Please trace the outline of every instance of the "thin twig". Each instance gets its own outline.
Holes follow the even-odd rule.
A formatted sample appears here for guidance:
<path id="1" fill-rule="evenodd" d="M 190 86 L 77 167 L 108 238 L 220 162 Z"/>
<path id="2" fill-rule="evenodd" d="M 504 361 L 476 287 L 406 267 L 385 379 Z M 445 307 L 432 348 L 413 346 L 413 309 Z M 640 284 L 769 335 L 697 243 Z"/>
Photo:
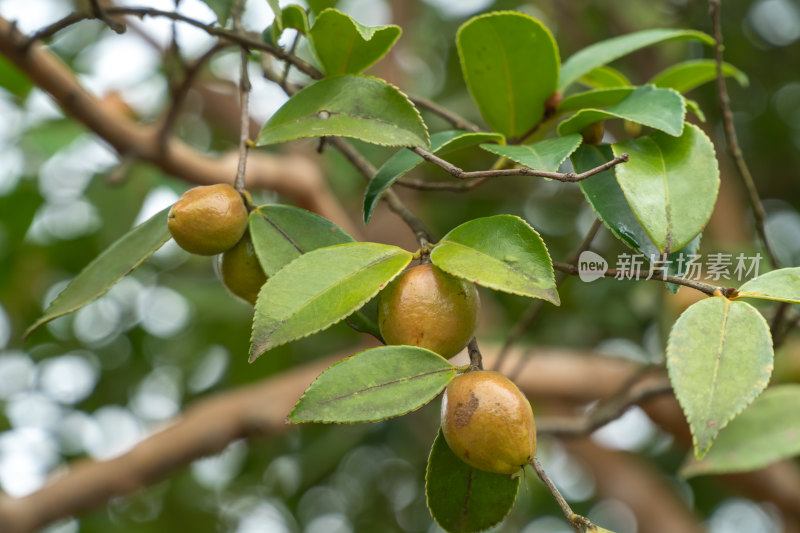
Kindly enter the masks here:
<path id="1" fill-rule="evenodd" d="M 473 336 L 468 344 L 468 350 L 470 361 L 470 366 L 475 369 L 482 370 L 483 368 L 482 359 L 482 355 L 478 346 L 477 339 Z"/>
<path id="2" fill-rule="evenodd" d="M 72 25 L 84 20 L 91 18 L 88 13 L 80 12 L 74 12 L 37 31 L 24 42 L 21 47 L 22 51 L 27 51 L 34 42 L 48 39 L 60 31 Z"/>
<path id="3" fill-rule="evenodd" d="M 567 173 L 561 173 L 537 170 L 527 167 L 508 169 L 497 169 L 467 172 L 430 152 L 419 147 L 410 147 L 409 149 L 427 161 L 439 166 L 456 178 L 463 180 L 481 178 L 490 178 L 504 176 L 535 176 L 548 178 L 571 183 L 578 182 L 609 169 L 618 164 L 628 162 L 628 154 L 624 153 L 605 163 L 587 171 L 579 174 L 573 172 Z"/>
<path id="4" fill-rule="evenodd" d="M 581 526 L 586 527 L 593 528 L 594 526 L 588 519 L 575 513 L 547 475 L 538 459 L 534 458 L 530 463 L 545 486 L 558 504 L 570 525 L 576 533 L 582 533 Z"/>
<path id="5" fill-rule="evenodd" d="M 126 26 L 122 23 L 109 18 L 100 4 L 98 0 L 90 0 L 90 5 L 91 3 L 93 17 L 103 22 L 111 29 L 118 34 L 123 34 L 126 30 Z"/>
<path id="6" fill-rule="evenodd" d="M 245 191 L 246 162 L 249 145 L 249 131 L 250 127 L 249 106 L 249 96 L 251 88 L 248 71 L 248 65 L 249 55 L 246 47 L 242 46 L 240 52 L 241 69 L 239 89 L 241 110 L 240 111 L 240 130 L 239 157 L 236 176 L 234 182 L 234 188 L 241 193 Z M 233 12 L 234 29 L 239 33 L 243 32 L 241 17 L 244 1 L 240 0 L 235 6 Z"/>
<path id="7" fill-rule="evenodd" d="M 494 365 L 493 369 L 499 371 L 512 345 L 517 342 L 524 333 L 531 325 L 537 316 L 544 304 L 544 300 L 537 299 L 532 302 L 506 338 L 500 350 Z M 602 226 L 602 222 L 598 219 L 595 220 L 576 251 L 572 255 L 567 262 L 571 264 L 575 263 L 583 252 L 589 249 L 593 240 Z M 556 287 L 558 288 L 567 276 L 563 273 L 559 272 L 556 276 Z"/>
<path id="8" fill-rule="evenodd" d="M 756 230 L 774 269 L 780 268 L 779 262 L 766 235 L 765 224 L 766 214 L 752 175 L 742 153 L 738 140 L 723 72 L 723 38 L 720 13 L 721 5 L 721 0 L 709 0 L 709 8 L 714 34 L 715 43 L 714 49 L 716 68 L 716 79 L 719 104 L 722 115 L 728 150 L 742 179 L 747 190 L 755 221 Z"/>
<path id="9" fill-rule="evenodd" d="M 285 66 L 280 80 L 279 85 L 283 88 L 287 82 L 292 63 L 288 61 L 285 61 Z M 291 46 L 289 50 L 289 55 L 293 56 L 295 52 L 301 37 L 300 32 L 297 32 L 294 38 Z"/>
<path id="10" fill-rule="evenodd" d="M 442 118 L 458 129 L 476 132 L 482 131 L 480 127 L 466 119 L 426 98 L 411 96 L 409 98 L 416 107 L 426 110 Z"/>

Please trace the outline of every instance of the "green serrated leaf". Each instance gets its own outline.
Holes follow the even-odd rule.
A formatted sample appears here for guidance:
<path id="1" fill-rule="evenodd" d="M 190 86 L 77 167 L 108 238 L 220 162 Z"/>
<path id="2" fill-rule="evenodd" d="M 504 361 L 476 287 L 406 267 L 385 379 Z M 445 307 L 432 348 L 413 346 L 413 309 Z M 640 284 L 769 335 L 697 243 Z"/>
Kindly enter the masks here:
<path id="1" fill-rule="evenodd" d="M 354 241 L 354 239 L 335 224 L 318 215 L 296 207 L 278 204 L 262 205 L 250 213 L 249 227 L 255 250 L 266 276 L 272 276 L 287 264 L 301 255 L 315 249 Z"/>
<path id="2" fill-rule="evenodd" d="M 739 297 L 771 300 L 787 302 L 800 304 L 800 267 L 794 267 L 790 268 L 784 268 L 772 271 L 747 282 L 739 288 Z"/>
<path id="3" fill-rule="evenodd" d="M 273 348 L 318 332 L 342 320 L 364 305 L 405 268 L 412 259 L 412 254 L 398 247 L 375 243 L 355 242 L 320 248 L 301 255 L 268 279 L 261 289 L 256 303 L 251 342 L 250 361 L 254 360 L 264 352 Z"/>
<path id="4" fill-rule="evenodd" d="M 712 297 L 692 305 L 680 316 L 671 330 L 666 351 L 669 376 L 676 396 L 688 420 L 693 437 L 695 455 L 700 459 L 708 451 L 719 432 L 760 394 L 769 381 L 773 366 L 773 352 L 770 331 L 766 322 L 756 309 L 744 302 L 727 300 L 721 297 Z"/>
<path id="5" fill-rule="evenodd" d="M 632 85 L 627 77 L 616 69 L 607 66 L 603 66 L 594 69 L 579 78 L 579 83 L 592 88 L 597 89 L 621 87 L 626 87 Z"/>
<path id="6" fill-rule="evenodd" d="M 708 452 L 701 461 L 689 456 L 679 472 L 685 478 L 701 475 L 751 471 L 765 467 L 777 461 L 800 455 L 800 411 L 797 407 L 800 403 L 800 384 L 786 384 L 768 388 L 721 432 Z"/>
<path id="7" fill-rule="evenodd" d="M 516 500 L 520 478 L 478 470 L 465 463 L 451 451 L 440 430 L 433 444 L 426 469 L 426 490 L 427 504 L 432 516 L 439 526 L 449 533 L 470 533 L 483 531 L 499 523 L 508 515 Z"/>
<path id="8" fill-rule="evenodd" d="M 701 85 L 716 79 L 716 62 L 711 59 L 688 60 L 674 65 L 664 70 L 651 79 L 650 83 L 658 87 L 671 88 L 681 93 L 687 92 Z M 746 87 L 749 83 L 747 75 L 729 63 L 723 63 L 722 71 L 724 76 L 735 78 L 741 86 Z"/>
<path id="9" fill-rule="evenodd" d="M 684 101 L 678 92 L 671 89 L 662 89 L 651 86 L 645 86 L 634 89 L 626 98 L 606 109 L 583 109 L 559 124 L 558 129 L 559 136 L 582 131 L 586 126 L 605 119 L 618 118 L 645 125 L 665 132 L 674 136 L 679 136 L 683 130 L 685 107 Z"/>
<path id="10" fill-rule="evenodd" d="M 456 367 L 437 354 L 422 348 L 411 346 L 385 346 L 366 350 L 333 365 L 320 375 L 307 389 L 289 416 L 289 421 L 295 423 L 312 422 L 345 423 L 373 422 L 399 416 L 418 409 L 436 397 L 456 374 Z"/>
<path id="11" fill-rule="evenodd" d="M 271 117 L 261 130 L 257 142 L 259 146 L 279 143 L 305 137 L 336 136 L 352 137 L 374 144 L 392 146 L 416 146 L 429 147 L 428 131 L 418 111 L 403 93 L 391 85 L 376 78 L 352 75 L 328 77 L 318 81 L 297 92 Z"/>
<path id="12" fill-rule="evenodd" d="M 563 91 L 582 76 L 598 67 L 605 65 L 638 49 L 665 42 L 690 39 L 698 41 L 709 46 L 713 46 L 714 42 L 712 37 L 700 31 L 675 29 L 650 29 L 629 34 L 602 41 L 589 46 L 577 52 L 564 62 L 560 74 L 559 91 Z"/>
<path id="13" fill-rule="evenodd" d="M 319 14 L 310 31 L 309 36 L 317 57 L 327 75 L 336 75 L 361 72 L 376 62 L 388 52 L 403 32 L 399 26 L 391 25 L 371 27 L 363 26 L 344 13 L 330 7 Z"/>
<path id="14" fill-rule="evenodd" d="M 676 138 L 657 131 L 651 135 L 614 144 L 612 148 L 615 155 L 629 153 L 629 162 L 615 167 L 616 178 L 631 208 L 653 242 L 661 252 L 669 253 L 681 249 L 703 230 L 711 215 L 719 186 L 719 171 L 713 145 L 708 137 L 695 125 L 687 124 L 682 135 Z"/>
<path id="15" fill-rule="evenodd" d="M 581 143 L 581 137 L 578 133 L 557 138 L 549 139 L 526 145 L 501 145 L 481 144 L 481 148 L 497 155 L 505 157 L 521 165 L 534 169 L 553 172 L 557 171 L 560 166 L 578 147 Z"/>
<path id="16" fill-rule="evenodd" d="M 132 271 L 170 239 L 170 235 L 167 225 L 167 208 L 158 213 L 143 223 L 134 228 L 115 242 L 98 256 L 81 271 L 51 303 L 40 318 L 24 333 L 25 338 L 42 325 L 56 318 L 75 311 L 93 301 L 105 293 L 117 282 Z"/>
<path id="17" fill-rule="evenodd" d="M 422 158 L 413 152 L 406 150 L 401 150 L 388 159 L 377 171 L 372 180 L 368 183 L 365 193 L 363 205 L 363 212 L 365 224 L 369 222 L 381 196 L 396 180 L 423 162 Z M 430 140 L 430 152 L 439 155 L 444 155 L 462 148 L 489 141 L 504 142 L 504 137 L 500 134 L 450 130 L 432 134 Z"/>
<path id="18" fill-rule="evenodd" d="M 537 20 L 520 12 L 494 12 L 472 18 L 459 28 L 457 35 L 457 47 L 465 80 L 472 96 L 486 121 L 493 130 L 502 133 L 509 138 L 520 138 L 543 117 L 545 102 L 556 89 L 558 79 L 559 57 L 557 46 L 551 33 Z"/>
<path id="19" fill-rule="evenodd" d="M 611 106 L 617 104 L 629 96 L 637 87 L 615 87 L 609 88 L 597 89 L 574 94 L 563 99 L 557 109 L 557 113 L 562 114 L 572 112 L 588 108 L 601 108 Z"/>
<path id="20" fill-rule="evenodd" d="M 235 0 L 201 0 L 210 7 L 217 17 L 218 23 L 223 26 L 224 26 L 227 21 L 230 17 Z"/>
<path id="21" fill-rule="evenodd" d="M 431 254 L 431 259 L 434 264 L 450 274 L 494 290 L 535 298 L 542 298 L 556 305 L 560 304 L 555 284 L 552 262 L 546 247 L 539 234 L 522 219 L 511 215 L 499 215 L 474 219 L 453 229 L 436 245 Z"/>

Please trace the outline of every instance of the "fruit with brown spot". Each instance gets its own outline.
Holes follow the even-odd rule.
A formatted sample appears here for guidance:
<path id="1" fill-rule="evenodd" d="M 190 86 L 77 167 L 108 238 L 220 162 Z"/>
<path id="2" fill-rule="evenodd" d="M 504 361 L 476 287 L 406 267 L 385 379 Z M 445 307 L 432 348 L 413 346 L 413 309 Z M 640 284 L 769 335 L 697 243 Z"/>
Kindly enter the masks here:
<path id="1" fill-rule="evenodd" d="M 255 305 L 259 291 L 267 279 L 256 254 L 249 232 L 246 232 L 240 241 L 232 248 L 221 255 L 219 271 L 224 285 L 230 292 L 251 304 Z"/>
<path id="2" fill-rule="evenodd" d="M 423 347 L 446 357 L 451 357 L 463 349 L 472 337 L 477 326 L 479 303 L 479 298 L 474 284 L 450 275 L 431 264 L 423 264 L 410 269 L 387 286 L 380 294 L 378 310 L 379 329 L 385 342 L 391 345 L 409 345 Z"/>
<path id="3" fill-rule="evenodd" d="M 517 386 L 502 374 L 494 371 L 473 371 L 456 376 L 446 387 L 441 408 L 441 425 L 444 437 L 453 452 L 470 466 L 485 471 L 503 474 L 514 474 L 533 459 L 536 448 L 536 432 L 534 419 L 530 403 Z"/>
<path id="4" fill-rule="evenodd" d="M 232 248 L 242 237 L 248 225 L 248 212 L 241 195 L 231 186 L 227 184 L 195 187 L 185 192 L 169 211 L 168 218 L 168 227 L 171 234 L 180 247 L 189 252 L 200 255 L 216 255 Z"/>

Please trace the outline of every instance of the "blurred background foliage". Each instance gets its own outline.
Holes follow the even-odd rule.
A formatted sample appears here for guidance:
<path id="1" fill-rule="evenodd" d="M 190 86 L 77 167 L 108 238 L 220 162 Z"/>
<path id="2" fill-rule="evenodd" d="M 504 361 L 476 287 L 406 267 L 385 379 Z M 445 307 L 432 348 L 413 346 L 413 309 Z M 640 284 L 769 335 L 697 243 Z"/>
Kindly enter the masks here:
<path id="1" fill-rule="evenodd" d="M 221 392 L 332 353 L 351 354 L 365 339 L 343 324 L 247 363 L 251 308 L 226 294 L 207 258 L 192 257 L 170 244 L 96 302 L 45 327 L 25 343 L 20 335 L 71 277 L 126 230 L 175 200 L 188 186 L 147 165 L 125 160 L 63 113 L 21 74 L 0 57 L 0 438 L 0 489 L 15 497 L 32 492 L 75 457 L 107 458 L 125 450 L 199 397 Z M 367 425 L 301 427 L 274 441 L 235 442 L 221 455 L 198 461 L 168 480 L 48 529 L 49 533 L 166 531 L 295 532 L 316 533 L 437 531 L 424 504 L 424 467 L 438 422 L 438 401 L 418 412 L 393 421 Z M 341 0 L 338 7 L 365 24 L 399 23 L 405 32 L 392 54 L 370 70 L 414 95 L 429 97 L 481 124 L 481 120 L 464 87 L 453 42 L 457 27 L 473 14 L 488 10 L 517 9 L 541 19 L 555 35 L 563 58 L 598 40 L 653 26 L 710 29 L 706 2 L 679 0 L 539 0 Z M 795 0 L 724 2 L 725 58 L 750 76 L 746 88 L 728 81 L 741 143 L 768 209 L 768 230 L 784 266 L 800 266 L 800 4 Z M 679 312 L 695 298 L 684 289 L 672 297 L 660 284 L 607 281 L 586 284 L 571 278 L 561 288 L 562 307 L 546 306 L 522 343 L 583 348 L 640 361 L 660 362 L 666 333 Z M 145 19 L 120 37 L 93 20 L 59 33 L 50 46 L 107 105 L 123 105 L 139 121 L 154 122 L 170 105 L 169 79 L 175 75 L 175 60 L 167 54 L 173 26 L 162 19 Z M 523 216 L 542 234 L 555 260 L 566 260 L 595 219 L 576 186 L 555 182 L 513 178 L 490 182 L 466 194 L 399 190 L 438 237 L 464 220 L 503 212 Z M 772 507 L 737 497 L 716 479 L 700 478 L 688 484 L 673 477 L 685 454 L 636 407 L 592 437 L 605 447 L 630 450 L 653 462 L 714 533 L 781 531 L 780 517 Z M 717 144 L 723 178 L 718 206 L 702 241 L 701 252 L 755 252 L 752 223 L 742 188 L 726 155 L 713 83 L 689 93 L 708 115 L 703 127 Z M 542 461 L 575 510 L 619 533 L 641 530 L 626 502 L 599 497 L 593 474 L 554 439 L 541 442 Z M 200 90 L 191 92 L 175 131 L 199 150 L 214 152 L 236 147 L 235 116 L 221 117 Z M 569 532 L 553 501 L 531 475 L 512 513 L 496 531 L 551 533 Z M 711 55 L 697 44 L 676 43 L 644 50 L 614 64 L 635 83 L 643 83 L 674 61 Z M 524 299 L 485 291 L 480 341 L 487 346 L 500 343 L 528 304 Z M 0 13 L 30 33 L 74 9 L 63 0 L 0 0 Z M 330 148 L 321 157 L 332 187 L 357 221 L 364 181 Z M 253 57 L 252 115 L 260 124 L 286 100 L 278 88 L 264 80 Z M 366 237 L 415 249 L 411 234 L 382 206 Z M 207 87 L 237 81 L 238 51 L 231 49 L 217 54 L 199 80 Z M 777 380 L 800 378 L 800 337 L 795 333 L 777 355 Z M 179 25 L 176 31 L 180 54 L 193 60 L 214 42 L 201 31 Z M 261 32 L 272 18 L 265 0 L 248 0 L 244 27 Z M 471 150 L 454 155 L 454 163 L 469 169 L 489 168 L 490 155 Z M 603 229 L 594 246 L 610 263 L 625 248 Z M 181 0 L 180 11 L 209 22 L 214 17 L 200 0 Z M 387 159 L 392 150 L 357 144 L 376 165 Z M 441 170 L 423 164 L 413 177 L 448 179 Z M 119 3 L 173 9 L 171 0 Z M 432 132 L 448 128 L 439 118 L 425 115 Z M 257 191 L 259 202 L 282 201 L 268 192 Z M 612 123 L 608 136 L 620 133 Z"/>

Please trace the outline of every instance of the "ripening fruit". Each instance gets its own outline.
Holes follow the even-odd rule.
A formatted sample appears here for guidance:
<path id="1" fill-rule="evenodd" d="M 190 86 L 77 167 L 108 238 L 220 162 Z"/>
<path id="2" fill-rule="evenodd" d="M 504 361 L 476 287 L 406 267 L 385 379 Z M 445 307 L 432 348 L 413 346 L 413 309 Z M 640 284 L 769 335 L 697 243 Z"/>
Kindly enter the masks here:
<path id="1" fill-rule="evenodd" d="M 379 296 L 378 321 L 381 334 L 386 344 L 419 346 L 435 352 L 444 357 L 451 357 L 463 349 L 472 337 L 477 326 L 479 298 L 474 284 L 450 275 L 431 264 L 423 264 L 410 269 L 387 286 Z"/>
<path id="2" fill-rule="evenodd" d="M 628 120 L 624 120 L 623 124 L 624 130 L 630 138 L 636 138 L 641 134 L 642 130 L 642 126 L 640 123 L 634 122 Z"/>
<path id="3" fill-rule="evenodd" d="M 602 141 L 604 134 L 604 126 L 603 121 L 599 121 L 586 126 L 581 132 L 584 143 L 592 145 L 598 145 Z"/>
<path id="4" fill-rule="evenodd" d="M 533 459 L 536 448 L 536 430 L 530 403 L 516 385 L 502 374 L 492 371 L 474 371 L 458 375 L 446 386 L 441 408 L 441 425 L 444 437 L 453 452 L 470 466 L 485 471 L 503 474 L 514 474 Z"/>
<path id="5" fill-rule="evenodd" d="M 256 254 L 249 232 L 246 232 L 240 241 L 232 248 L 222 254 L 220 262 L 220 272 L 223 283 L 231 293 L 254 305 L 260 290 L 267 279 Z"/>
<path id="6" fill-rule="evenodd" d="M 242 238 L 248 223 L 248 213 L 241 196 L 233 187 L 227 184 L 219 184 L 208 186 L 199 186 L 186 191 L 172 207 L 168 215 L 168 227 L 171 234 L 180 247 L 189 252 L 200 255 L 216 255 L 232 248 Z"/>

